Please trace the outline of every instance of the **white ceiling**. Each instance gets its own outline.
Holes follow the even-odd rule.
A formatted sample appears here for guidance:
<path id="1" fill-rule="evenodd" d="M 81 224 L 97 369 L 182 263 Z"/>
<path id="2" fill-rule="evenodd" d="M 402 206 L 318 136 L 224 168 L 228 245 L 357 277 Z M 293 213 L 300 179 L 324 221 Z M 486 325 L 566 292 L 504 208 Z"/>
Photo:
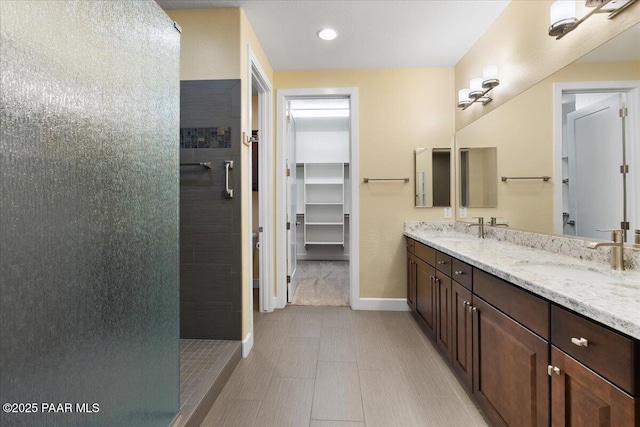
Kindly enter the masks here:
<path id="1" fill-rule="evenodd" d="M 331 69 L 345 69 L 426 66 L 454 66 L 509 3 L 509 0 L 437 0 L 419 1 L 353 0 L 349 1 L 333 0 L 282 0 L 278 1 L 258 0 L 155 0 L 164 10 L 221 7 L 242 7 L 246 14 L 274 70 Z M 318 29 L 329 26 L 338 31 L 338 38 L 330 42 L 321 41 L 316 35 Z"/>

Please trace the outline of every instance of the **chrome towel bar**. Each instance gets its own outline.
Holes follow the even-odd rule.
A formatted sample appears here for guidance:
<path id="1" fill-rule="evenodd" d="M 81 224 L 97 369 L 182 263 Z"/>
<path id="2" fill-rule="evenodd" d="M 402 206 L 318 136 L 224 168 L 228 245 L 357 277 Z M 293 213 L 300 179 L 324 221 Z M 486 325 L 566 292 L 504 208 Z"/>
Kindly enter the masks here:
<path id="1" fill-rule="evenodd" d="M 367 183 L 371 181 L 403 181 L 406 183 L 410 182 L 409 181 L 409 178 L 369 178 L 365 177 L 363 181 L 365 182 L 363 183 Z"/>
<path id="2" fill-rule="evenodd" d="M 197 162 L 195 163 L 180 163 L 180 166 L 202 166 L 208 169 L 211 169 L 211 162 L 201 162 L 197 163 Z"/>
<path id="3" fill-rule="evenodd" d="M 502 176 L 501 179 L 504 183 L 508 180 L 542 180 L 546 182 L 550 180 L 552 178 L 549 176 L 527 177 L 510 177 Z"/>

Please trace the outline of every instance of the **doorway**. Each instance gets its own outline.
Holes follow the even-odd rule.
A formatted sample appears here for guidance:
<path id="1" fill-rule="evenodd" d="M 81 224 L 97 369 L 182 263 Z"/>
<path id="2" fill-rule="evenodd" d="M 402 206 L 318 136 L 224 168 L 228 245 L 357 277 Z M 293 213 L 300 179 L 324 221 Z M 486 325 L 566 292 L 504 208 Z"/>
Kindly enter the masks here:
<path id="1" fill-rule="evenodd" d="M 639 82 L 583 82 L 579 83 L 554 83 L 554 161 L 555 175 L 561 177 L 554 189 L 554 223 L 556 233 L 561 234 L 604 239 L 608 237 L 598 229 L 623 229 L 626 235 L 624 240 L 628 242 L 631 235 L 629 231 L 640 227 L 640 206 L 636 193 L 640 184 L 637 169 L 640 153 L 637 147 L 637 121 Z"/>
<path id="2" fill-rule="evenodd" d="M 348 305 L 357 310 L 359 304 L 358 191 L 358 178 L 357 121 L 357 88 L 327 89 L 290 89 L 278 91 L 278 112 L 277 129 L 278 133 L 277 180 L 278 193 L 277 206 L 277 251 L 278 255 L 276 298 L 276 306 L 281 309 L 288 303 L 307 305 Z"/>
<path id="3" fill-rule="evenodd" d="M 248 45 L 248 105 L 251 105 L 248 121 L 252 134 L 243 136 L 249 147 L 249 167 L 246 177 L 251 186 L 251 192 L 247 192 L 245 202 L 249 208 L 250 228 L 246 238 L 250 241 L 249 260 L 252 272 L 243 283 L 243 287 L 249 294 L 249 327 L 250 333 L 243 341 L 243 358 L 248 355 L 253 344 L 255 334 L 254 321 L 262 318 L 258 313 L 274 311 L 273 283 L 275 255 L 273 250 L 274 234 L 274 218 L 273 211 L 274 189 L 272 124 L 273 120 L 273 95 L 271 82 L 251 48 Z"/>

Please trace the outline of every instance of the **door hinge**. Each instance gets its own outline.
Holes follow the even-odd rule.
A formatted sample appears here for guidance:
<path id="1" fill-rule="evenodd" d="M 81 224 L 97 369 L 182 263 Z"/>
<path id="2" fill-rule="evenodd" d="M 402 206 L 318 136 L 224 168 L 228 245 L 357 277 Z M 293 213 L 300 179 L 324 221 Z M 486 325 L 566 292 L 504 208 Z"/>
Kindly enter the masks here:
<path id="1" fill-rule="evenodd" d="M 286 176 L 289 177 L 291 176 L 291 170 L 292 169 L 288 168 L 286 170 Z"/>
<path id="2" fill-rule="evenodd" d="M 630 223 L 625 221 L 622 221 L 621 224 L 621 229 L 624 230 L 629 230 L 630 228 Z"/>
<path id="3" fill-rule="evenodd" d="M 259 232 L 263 232 L 263 228 L 261 225 L 258 229 Z"/>
<path id="4" fill-rule="evenodd" d="M 286 230 L 291 230 L 291 224 L 292 223 L 288 222 L 286 224 Z"/>
<path id="5" fill-rule="evenodd" d="M 289 124 L 291 120 L 291 118 L 289 114 L 287 114 L 286 119 L 287 123 Z"/>
<path id="6" fill-rule="evenodd" d="M 620 166 L 620 173 L 625 174 L 625 173 L 629 173 L 629 165 L 625 164 Z"/>
<path id="7" fill-rule="evenodd" d="M 620 117 L 622 118 L 627 117 L 628 112 L 627 108 L 621 108 L 619 111 Z"/>
<path id="8" fill-rule="evenodd" d="M 289 275 L 287 275 L 287 282 L 288 284 L 291 283 L 291 276 Z"/>

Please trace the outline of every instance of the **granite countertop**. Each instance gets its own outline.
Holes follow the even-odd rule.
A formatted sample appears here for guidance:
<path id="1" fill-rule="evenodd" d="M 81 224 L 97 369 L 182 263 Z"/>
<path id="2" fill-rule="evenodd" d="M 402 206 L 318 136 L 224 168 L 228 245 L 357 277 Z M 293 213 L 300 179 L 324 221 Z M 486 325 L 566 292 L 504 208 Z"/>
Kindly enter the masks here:
<path id="1" fill-rule="evenodd" d="M 441 229 L 414 226 L 421 223 L 406 223 L 404 232 L 406 236 L 435 248 L 555 303 L 595 320 L 616 330 L 640 340 L 640 271 L 616 271 L 603 264 L 566 255 L 488 238 L 480 239 L 472 234 L 456 232 L 452 227 Z"/>

